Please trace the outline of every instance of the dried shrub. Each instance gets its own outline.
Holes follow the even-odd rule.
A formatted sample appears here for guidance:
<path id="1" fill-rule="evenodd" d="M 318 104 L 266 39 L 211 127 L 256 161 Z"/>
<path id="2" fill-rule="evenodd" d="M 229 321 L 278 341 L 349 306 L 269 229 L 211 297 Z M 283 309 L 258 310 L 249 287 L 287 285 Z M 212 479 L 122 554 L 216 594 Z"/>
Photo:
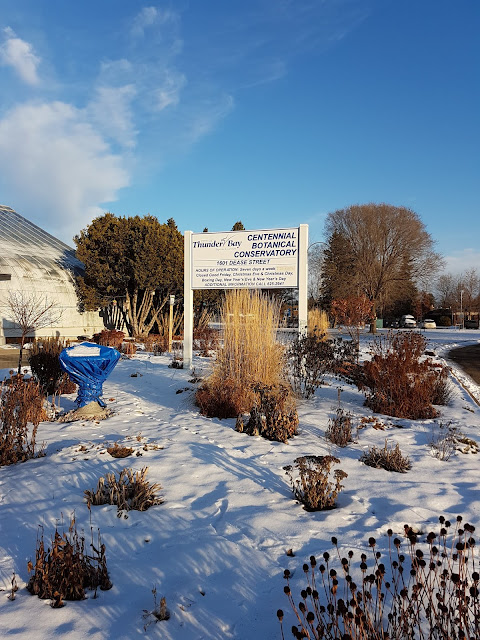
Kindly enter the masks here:
<path id="1" fill-rule="evenodd" d="M 210 385 L 208 381 L 203 383 L 196 393 L 195 399 L 202 415 L 209 417 L 228 418 L 232 418 L 237 416 L 245 410 L 246 406 L 251 406 L 254 402 L 254 393 L 252 389 L 245 390 L 240 389 L 237 383 L 230 379 L 226 379 L 222 386 Z"/>
<path id="2" fill-rule="evenodd" d="M 114 473 L 107 473 L 105 477 L 100 478 L 96 489 L 88 490 L 84 492 L 89 509 L 92 505 L 100 505 L 107 504 L 116 505 L 119 512 L 132 510 L 145 511 L 152 506 L 162 504 L 164 500 L 157 494 L 161 488 L 158 483 L 149 483 L 146 478 L 148 467 L 144 467 L 139 471 L 135 472 L 130 468 L 125 468 L 120 471 L 117 479 Z"/>
<path id="3" fill-rule="evenodd" d="M 160 355 L 168 350 L 168 335 L 166 336 L 158 334 L 149 334 L 147 335 L 137 336 L 137 342 L 143 342 L 145 351 L 152 352 L 156 355 Z"/>
<path id="4" fill-rule="evenodd" d="M 69 345 L 69 342 L 56 338 L 45 338 L 33 342 L 28 354 L 29 364 L 31 368 L 32 374 L 40 385 L 45 395 L 50 395 L 56 393 L 73 393 L 76 389 L 76 385 L 70 381 L 68 374 L 63 371 L 61 367 L 59 357 L 62 350 Z"/>
<path id="5" fill-rule="evenodd" d="M 453 454 L 455 456 L 457 444 L 457 437 L 461 435 L 458 428 L 449 421 L 447 424 L 441 423 L 434 423 L 432 430 L 432 438 L 430 442 L 431 452 L 434 457 L 442 461 L 448 461 Z"/>
<path id="6" fill-rule="evenodd" d="M 420 334 L 415 332 L 401 332 L 376 341 L 373 348 L 373 356 L 371 360 L 364 363 L 364 377 L 362 383 L 366 397 L 365 404 L 375 412 L 398 417 L 413 419 L 423 419 L 435 417 L 439 414 L 432 404 L 446 398 L 448 370 L 433 363 L 431 359 L 423 357 L 427 340 Z"/>
<path id="7" fill-rule="evenodd" d="M 344 552 L 339 548 L 337 538 L 332 536 L 334 555 L 325 552 L 319 562 L 314 556 L 302 566 L 306 581 L 299 601 L 294 600 L 291 587 L 292 573 L 288 570 L 283 571 L 287 583 L 284 589 L 294 624 L 291 628 L 293 638 L 360 640 L 438 640 L 471 639 L 480 637 L 480 610 L 478 560 L 473 534 L 475 527 L 467 523 L 462 526 L 462 517 L 458 515 L 455 527 L 441 515 L 438 534 L 430 531 L 423 542 L 408 524 L 403 528 L 408 548 L 402 553 L 402 541 L 393 535 L 392 528 L 387 531 L 389 543 L 388 555 L 384 561 L 373 536 L 369 538 L 365 551 L 360 554 L 360 562 L 355 562 L 354 551 Z M 284 612 L 280 608 L 277 612 L 283 640 Z"/>
<path id="8" fill-rule="evenodd" d="M 157 590 L 155 585 L 152 590 L 153 597 L 154 601 L 154 607 L 152 611 L 144 609 L 143 615 L 142 617 L 147 621 L 144 626 L 144 630 L 146 631 L 152 622 L 165 621 L 170 619 L 170 612 L 167 607 L 166 600 L 165 596 L 161 597 L 159 602 L 157 602 Z"/>
<path id="9" fill-rule="evenodd" d="M 56 527 L 50 548 L 45 549 L 43 533 L 43 526 L 39 527 L 36 546 L 35 563 L 29 562 L 28 567 L 29 574 L 33 571 L 27 586 L 28 591 L 33 595 L 38 595 L 41 599 L 50 598 L 52 607 L 56 608 L 64 606 L 64 600 L 81 600 L 86 597 L 85 590 L 92 589 L 96 591 L 98 587 L 103 591 L 112 588 L 107 569 L 105 551 L 105 546 L 101 540 L 99 531 L 97 541 L 94 545 L 92 532 L 91 555 L 87 553 L 85 547 L 85 537 L 79 535 L 76 529 L 75 519 L 72 518 L 68 533 L 60 534 Z"/>
<path id="10" fill-rule="evenodd" d="M 333 481 L 331 481 L 330 472 L 333 465 L 341 463 L 339 459 L 333 456 L 319 456 L 309 455 L 297 458 L 294 462 L 294 467 L 290 466 L 283 467 L 291 481 L 293 493 L 296 499 L 303 504 L 306 511 L 315 511 L 335 508 L 337 497 L 343 487 L 341 481 L 349 475 L 341 469 L 336 469 L 333 474 Z"/>
<path id="11" fill-rule="evenodd" d="M 125 458 L 129 456 L 133 453 L 133 449 L 128 447 L 122 446 L 115 442 L 113 446 L 107 447 L 107 451 L 112 457 L 117 458 Z"/>
<path id="12" fill-rule="evenodd" d="M 10 381 L 2 382 L 0 386 L 0 465 L 10 465 L 43 455 L 43 446 L 39 451 L 35 451 L 38 426 L 41 421 L 47 420 L 48 416 L 43 406 L 44 400 L 40 385 L 32 380 L 27 381 L 20 375 L 14 375 Z"/>
<path id="13" fill-rule="evenodd" d="M 276 340 L 279 314 L 279 305 L 257 291 L 239 290 L 230 290 L 226 295 L 222 309 L 222 321 L 224 329 L 223 346 L 218 352 L 211 374 L 197 392 L 196 399 L 202 413 L 212 417 L 235 417 L 253 406 L 253 387 L 258 384 L 275 387 L 282 384 L 284 376 L 284 349 Z"/>
<path id="14" fill-rule="evenodd" d="M 327 313 L 323 310 L 316 308 L 314 308 L 308 311 L 308 319 L 307 323 L 309 335 L 316 335 L 320 336 L 325 339 L 330 325 Z"/>
<path id="15" fill-rule="evenodd" d="M 325 433 L 325 437 L 334 444 L 341 447 L 346 447 L 349 443 L 353 441 L 352 428 L 352 421 L 353 415 L 339 406 L 335 409 L 335 415 L 329 419 L 329 425 Z"/>
<path id="16" fill-rule="evenodd" d="M 325 335 L 314 333 L 309 335 L 298 336 L 291 344 L 287 352 L 287 359 L 289 376 L 294 391 L 306 399 L 310 398 L 324 381 L 326 374 L 332 374 L 345 379 L 351 379 L 353 370 L 357 368 L 357 353 L 355 345 L 350 341 L 344 341 L 340 339 L 326 339 Z"/>
<path id="17" fill-rule="evenodd" d="M 398 442 L 394 448 L 388 448 L 388 443 L 386 438 L 384 447 L 381 449 L 374 446 L 360 456 L 360 461 L 369 466 L 376 468 L 382 468 L 388 471 L 403 473 L 407 472 L 412 467 L 408 457 L 402 455 Z"/>
<path id="18" fill-rule="evenodd" d="M 112 347 L 120 350 L 125 337 L 125 333 L 121 331 L 115 330 L 109 330 L 105 329 L 98 333 L 94 334 L 93 337 L 94 342 L 100 345 Z"/>
<path id="19" fill-rule="evenodd" d="M 298 423 L 298 416 L 293 396 L 289 387 L 283 385 L 278 387 L 257 385 L 254 389 L 255 395 L 255 403 L 249 414 L 240 414 L 237 419 L 236 430 L 251 435 L 258 435 L 270 440 L 285 442 L 297 433 Z"/>
<path id="20" fill-rule="evenodd" d="M 127 341 L 129 342 L 123 342 L 120 349 L 122 353 L 130 357 L 131 357 L 136 354 L 137 349 L 137 345 L 133 342 Z"/>

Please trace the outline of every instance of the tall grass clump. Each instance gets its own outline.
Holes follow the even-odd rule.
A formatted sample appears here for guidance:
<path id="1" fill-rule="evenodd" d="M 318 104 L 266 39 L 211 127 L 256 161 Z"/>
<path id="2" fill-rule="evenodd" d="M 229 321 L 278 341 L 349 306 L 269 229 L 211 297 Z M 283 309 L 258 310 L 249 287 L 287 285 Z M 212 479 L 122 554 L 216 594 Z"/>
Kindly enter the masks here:
<path id="1" fill-rule="evenodd" d="M 329 320 L 327 313 L 323 310 L 316 308 L 314 308 L 308 311 L 308 335 L 317 334 L 315 335 L 321 336 L 325 339 L 330 325 Z"/>
<path id="2" fill-rule="evenodd" d="M 224 335 L 223 345 L 218 351 L 212 373 L 197 392 L 196 399 L 202 413 L 210 417 L 237 417 L 241 412 L 249 411 L 255 404 L 255 385 L 278 387 L 284 380 L 284 349 L 275 339 L 279 321 L 280 305 L 258 291 L 240 290 L 230 290 L 226 295 L 221 311 Z"/>

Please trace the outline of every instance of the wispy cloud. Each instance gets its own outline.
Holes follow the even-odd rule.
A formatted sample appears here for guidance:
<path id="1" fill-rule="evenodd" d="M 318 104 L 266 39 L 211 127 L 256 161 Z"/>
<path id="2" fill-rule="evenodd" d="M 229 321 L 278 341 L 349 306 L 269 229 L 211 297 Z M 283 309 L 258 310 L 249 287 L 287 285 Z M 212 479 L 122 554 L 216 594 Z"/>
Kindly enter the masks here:
<path id="1" fill-rule="evenodd" d="M 463 273 L 469 269 L 473 268 L 480 269 L 480 252 L 478 249 L 466 248 L 465 249 L 454 253 L 445 257 L 445 267 L 444 272 L 448 273 L 452 273 L 456 275 Z"/>
<path id="2" fill-rule="evenodd" d="M 136 95 L 136 87 L 132 84 L 118 87 L 110 86 L 101 86 L 97 87 L 94 99 L 89 104 L 87 108 L 87 113 L 91 121 L 95 123 L 105 135 L 114 140 L 123 147 L 132 148 L 135 146 L 137 132 L 135 128 L 132 101 Z"/>
<path id="3" fill-rule="evenodd" d="M 133 20 L 131 31 L 131 35 L 135 38 L 145 37 L 145 31 L 152 27 L 165 24 L 176 20 L 178 14 L 170 10 L 163 10 L 153 6 L 145 7 L 137 14 Z"/>
<path id="4" fill-rule="evenodd" d="M 38 85 L 40 81 L 37 70 L 40 63 L 40 59 L 34 52 L 32 45 L 18 37 L 10 27 L 3 29 L 4 40 L 0 47 L 0 63 L 5 66 L 9 66 L 13 68 L 23 81 L 29 85 Z"/>
<path id="5" fill-rule="evenodd" d="M 11 110 L 0 121 L 0 182 L 4 194 L 11 197 L 12 205 L 23 211 L 28 211 L 31 219 L 41 219 L 45 225 L 67 241 L 95 216 L 102 213 L 101 204 L 115 200 L 119 190 L 129 184 L 129 175 L 124 162 L 120 156 L 113 154 L 105 140 L 86 118 L 84 112 L 62 102 L 36 104 L 32 103 L 22 105 Z"/>

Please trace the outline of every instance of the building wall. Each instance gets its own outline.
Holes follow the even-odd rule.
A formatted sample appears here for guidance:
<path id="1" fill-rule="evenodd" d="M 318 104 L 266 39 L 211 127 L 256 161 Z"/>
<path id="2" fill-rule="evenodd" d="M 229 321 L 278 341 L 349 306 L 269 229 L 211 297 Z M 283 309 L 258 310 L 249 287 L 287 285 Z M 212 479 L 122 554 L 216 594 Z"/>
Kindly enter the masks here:
<path id="1" fill-rule="evenodd" d="M 56 303 L 62 312 L 61 318 L 56 325 L 38 330 L 31 337 L 55 336 L 75 339 L 79 336 L 90 336 L 104 328 L 103 320 L 98 312 L 79 312 L 74 276 L 82 273 L 83 265 L 76 257 L 73 249 L 34 225 L 8 207 L 0 206 L 0 344 L 13 341 L 22 335 L 19 329 L 13 322 L 7 303 L 9 291 L 19 292 Z"/>

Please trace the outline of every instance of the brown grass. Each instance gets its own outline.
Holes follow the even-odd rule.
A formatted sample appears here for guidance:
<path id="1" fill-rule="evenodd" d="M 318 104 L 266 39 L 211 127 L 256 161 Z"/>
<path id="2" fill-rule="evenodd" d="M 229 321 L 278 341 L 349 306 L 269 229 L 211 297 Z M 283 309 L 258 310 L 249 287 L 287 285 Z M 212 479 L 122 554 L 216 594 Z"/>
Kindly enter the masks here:
<path id="1" fill-rule="evenodd" d="M 276 332 L 279 320 L 279 305 L 257 291 L 233 290 L 227 293 L 222 309 L 222 319 L 224 330 L 223 347 L 219 349 L 212 373 L 197 393 L 197 403 L 205 415 L 221 417 L 235 417 L 243 411 L 249 411 L 254 403 L 253 386 L 258 385 L 272 387 L 281 385 L 284 380 L 284 348 L 276 341 Z M 227 415 L 226 409 L 230 403 L 232 412 Z M 217 402 L 219 407 L 217 412 L 216 406 Z M 231 395 L 232 402 L 228 402 Z"/>
<path id="2" fill-rule="evenodd" d="M 163 504 L 163 499 L 157 494 L 161 488 L 159 484 L 155 483 L 149 483 L 146 478 L 148 467 L 144 467 L 139 471 L 135 472 L 130 468 L 125 468 L 119 472 L 118 480 L 113 473 L 107 473 L 105 477 L 100 478 L 96 489 L 88 490 L 84 492 L 88 507 L 92 505 L 100 505 L 107 504 L 116 505 L 119 511 L 127 511 L 132 510 L 145 511 L 154 505 Z"/>
<path id="3" fill-rule="evenodd" d="M 308 334 L 310 335 L 315 334 L 324 338 L 322 339 L 326 339 L 327 333 L 330 325 L 327 313 L 323 310 L 316 308 L 312 308 L 308 313 Z"/>
<path id="4" fill-rule="evenodd" d="M 372 447 L 360 457 L 360 461 L 369 466 L 376 468 L 382 468 L 388 471 L 403 473 L 407 472 L 411 468 L 411 464 L 408 458 L 402 454 L 398 442 L 394 448 L 389 448 L 388 443 L 386 438 L 384 447 L 380 449 L 374 446 Z"/>
<path id="5" fill-rule="evenodd" d="M 121 446 L 116 441 L 113 446 L 107 448 L 107 452 L 114 458 L 125 458 L 129 456 L 133 453 L 133 449 L 125 446 Z"/>

